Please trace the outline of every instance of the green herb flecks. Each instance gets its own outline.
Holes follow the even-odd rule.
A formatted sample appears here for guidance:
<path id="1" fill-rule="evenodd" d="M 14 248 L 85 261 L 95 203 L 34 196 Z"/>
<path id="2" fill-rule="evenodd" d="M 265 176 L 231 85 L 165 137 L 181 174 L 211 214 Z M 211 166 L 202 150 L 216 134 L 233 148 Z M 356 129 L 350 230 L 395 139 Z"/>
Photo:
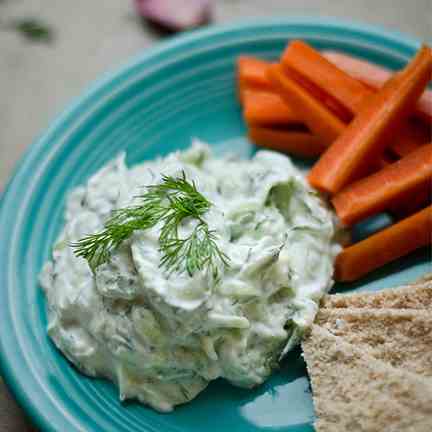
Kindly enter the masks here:
<path id="1" fill-rule="evenodd" d="M 41 42 L 48 43 L 53 41 L 54 37 L 54 33 L 51 27 L 46 24 L 40 20 L 35 18 L 21 18 L 23 19 L 18 19 L 10 23 L 10 28 L 14 29 L 22 35 L 25 39 L 35 42 Z"/>
<path id="2" fill-rule="evenodd" d="M 77 256 L 85 258 L 93 270 L 108 260 L 112 252 L 136 230 L 145 230 L 153 227 L 157 224 L 161 223 L 159 238 L 160 251 L 162 255 L 160 265 L 170 271 L 186 271 L 191 276 L 196 272 L 206 268 L 217 278 L 220 265 L 228 266 L 229 259 L 219 248 L 216 241 L 216 233 L 209 229 L 208 225 L 202 217 L 209 209 L 212 204 L 198 191 L 194 182 L 189 182 L 184 172 L 181 177 L 163 176 L 161 184 L 146 186 L 146 193 L 138 197 L 142 202 L 138 205 L 115 210 L 106 222 L 102 231 L 85 237 L 72 245 Z M 196 224 L 190 235 L 185 238 L 179 238 L 179 225 L 188 218 L 196 220 Z"/>

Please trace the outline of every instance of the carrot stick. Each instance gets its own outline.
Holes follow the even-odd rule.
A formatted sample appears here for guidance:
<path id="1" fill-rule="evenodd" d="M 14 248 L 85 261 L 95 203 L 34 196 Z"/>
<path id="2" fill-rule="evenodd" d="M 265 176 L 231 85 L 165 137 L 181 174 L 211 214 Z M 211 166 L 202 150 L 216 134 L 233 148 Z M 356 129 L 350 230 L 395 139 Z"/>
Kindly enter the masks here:
<path id="1" fill-rule="evenodd" d="M 286 68 L 291 68 L 320 88 L 327 91 L 330 97 L 332 97 L 341 105 L 351 113 L 351 116 L 361 110 L 366 100 L 372 96 L 374 92 L 362 83 L 341 70 L 323 56 L 317 51 L 303 41 L 296 40 L 290 43 L 283 54 L 281 60 L 282 65 Z"/>
<path id="2" fill-rule="evenodd" d="M 259 90 L 245 90 L 243 98 L 244 112 L 243 110 L 244 117 L 247 123 L 257 125 L 271 126 L 274 125 L 286 125 L 302 123 L 302 122 L 296 112 L 291 109 L 289 105 L 276 94 Z"/>
<path id="3" fill-rule="evenodd" d="M 240 100 L 243 101 L 244 91 L 248 89 L 253 89 L 267 91 L 271 91 L 271 86 L 266 74 L 267 67 L 271 64 L 269 62 L 250 56 L 240 56 L 237 60 L 237 76 Z"/>
<path id="4" fill-rule="evenodd" d="M 237 63 L 240 98 L 242 102 L 245 91 L 252 89 L 271 92 L 273 89 L 271 84 L 267 77 L 266 70 L 272 63 L 250 56 L 240 56 Z M 334 111 L 337 115 L 346 120 L 349 118 L 349 113 L 335 101 L 330 99 L 327 94 L 311 83 L 304 81 L 302 76 L 299 74 L 295 78 L 301 82 L 298 82 L 318 99 L 327 104 L 329 109 Z"/>
<path id="5" fill-rule="evenodd" d="M 238 68 L 238 83 L 240 100 L 243 104 L 245 92 L 249 90 L 258 90 L 266 92 L 272 92 L 273 90 L 272 86 L 266 75 L 266 70 L 271 63 L 254 57 L 246 56 L 239 56 L 237 64 Z M 318 99 L 327 104 L 329 109 L 333 111 L 341 118 L 347 120 L 350 118 L 350 114 L 335 101 L 328 97 L 326 94 L 313 84 L 308 82 L 304 82 L 300 74 L 296 78 L 302 82 L 298 82 Z"/>
<path id="6" fill-rule="evenodd" d="M 432 207 L 430 206 L 425 209 L 373 235 L 366 239 L 344 249 L 337 257 L 335 264 L 335 279 L 339 281 L 353 281 L 358 279 L 369 272 L 382 266 L 419 248 L 431 243 L 432 221 Z"/>
<path id="7" fill-rule="evenodd" d="M 323 144 L 328 145 L 332 143 L 341 133 L 345 128 L 345 124 L 325 107 L 321 102 L 316 99 L 305 89 L 286 74 L 280 65 L 270 65 L 267 70 L 267 74 L 275 90 L 282 98 L 286 103 L 295 108 L 297 114 L 314 134 L 320 138 Z"/>
<path id="8" fill-rule="evenodd" d="M 351 112 L 324 89 L 319 86 L 314 82 L 306 78 L 303 74 L 292 68 L 281 64 L 282 67 L 287 75 L 298 84 L 302 87 L 332 113 L 345 123 L 347 123 L 351 120 L 353 116 Z"/>
<path id="9" fill-rule="evenodd" d="M 346 225 L 350 225 L 387 209 L 392 205 L 401 204 L 404 198 L 411 196 L 420 188 L 431 184 L 432 178 L 432 143 L 421 147 L 407 156 L 383 169 L 348 186 L 333 197 L 332 202 L 341 221 Z"/>
<path id="10" fill-rule="evenodd" d="M 310 184 L 320 190 L 333 194 L 339 191 L 345 186 L 365 173 L 381 154 L 403 119 L 407 117 L 416 101 L 428 83 L 432 70 L 432 57 L 430 48 L 422 47 L 414 58 L 405 69 L 392 79 L 387 82 L 370 100 L 370 101 L 348 126 L 344 132 L 326 151 L 312 169 L 308 177 Z"/>
<path id="11" fill-rule="evenodd" d="M 291 153 L 298 156 L 305 157 L 317 157 L 324 151 L 325 147 L 322 143 L 319 138 L 308 132 L 302 132 L 269 128 L 254 126 L 250 126 L 249 131 L 249 137 L 252 142 L 259 146 L 268 148 L 273 150 Z"/>
<path id="12" fill-rule="evenodd" d="M 416 150 L 422 145 L 427 144 L 431 139 L 431 127 L 424 122 L 416 118 L 411 118 L 406 120 L 399 133 L 395 135 L 389 147 L 389 151 L 398 157 L 403 157 Z"/>
<path id="13" fill-rule="evenodd" d="M 322 52 L 323 56 L 339 68 L 352 77 L 360 81 L 371 89 L 379 89 L 387 80 L 393 76 L 393 72 L 383 67 L 376 65 L 364 60 L 335 51 L 327 50 Z M 432 122 L 432 90 L 425 90 L 417 102 L 415 108 L 416 114 L 426 121 L 428 122 Z"/>
<path id="14" fill-rule="evenodd" d="M 378 89 L 393 75 L 393 71 L 384 67 L 372 63 L 367 61 L 341 52 L 330 50 L 325 50 L 321 52 L 324 57 L 339 68 L 354 78 L 362 82 L 369 87 L 373 89 Z"/>
<path id="15" fill-rule="evenodd" d="M 416 190 L 402 198 L 399 203 L 396 204 L 389 207 L 388 211 L 395 217 L 398 219 L 402 219 L 418 211 L 423 208 L 432 203 L 432 183 L 428 182 L 427 184 L 420 185 Z"/>

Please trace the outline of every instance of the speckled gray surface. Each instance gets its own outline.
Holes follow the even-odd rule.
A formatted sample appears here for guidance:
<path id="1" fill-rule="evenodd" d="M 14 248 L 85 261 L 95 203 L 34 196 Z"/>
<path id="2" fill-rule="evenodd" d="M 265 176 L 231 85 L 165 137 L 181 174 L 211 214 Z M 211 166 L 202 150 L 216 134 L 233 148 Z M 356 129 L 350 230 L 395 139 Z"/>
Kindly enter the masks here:
<path id="1" fill-rule="evenodd" d="M 32 140 L 67 103 L 103 72 L 119 65 L 129 57 L 142 51 L 160 39 L 156 34 L 144 28 L 135 16 L 131 1 L 105 0 L 101 2 L 82 0 L 55 0 L 0 0 L 0 126 L 0 191 L 6 182 L 15 163 Z M 432 0 L 265 0 L 215 0 L 214 22 L 219 23 L 257 16 L 321 15 L 332 16 L 365 22 L 404 32 L 425 40 L 432 40 Z M 54 28 L 55 38 L 51 44 L 37 44 L 26 41 L 15 32 L 2 31 L 9 20 L 21 17 L 39 17 Z M 0 432 L 34 431 L 0 381 Z"/>

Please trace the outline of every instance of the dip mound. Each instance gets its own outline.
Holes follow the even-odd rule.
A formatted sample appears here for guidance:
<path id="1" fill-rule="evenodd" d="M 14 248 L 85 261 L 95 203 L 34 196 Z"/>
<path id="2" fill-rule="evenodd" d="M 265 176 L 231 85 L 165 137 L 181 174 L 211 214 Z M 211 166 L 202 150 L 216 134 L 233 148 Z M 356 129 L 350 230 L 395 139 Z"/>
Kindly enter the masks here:
<path id="1" fill-rule="evenodd" d="M 160 411 L 166 411 L 195 397 L 211 380 L 222 377 L 239 386 L 252 387 L 263 382 L 284 354 L 299 341 L 305 329 L 312 325 L 321 296 L 331 288 L 334 257 L 340 249 L 334 239 L 333 216 L 317 193 L 308 186 L 301 174 L 286 156 L 268 151 L 259 152 L 250 160 L 242 160 L 232 156 L 214 159 L 208 146 L 196 142 L 190 149 L 127 169 L 123 155 L 105 166 L 84 185 L 72 191 L 68 197 L 65 215 L 65 226 L 54 247 L 52 260 L 46 264 L 41 275 L 41 282 L 47 298 L 49 319 L 48 332 L 57 346 L 80 370 L 89 375 L 107 377 L 118 385 L 121 399 L 136 398 Z M 161 266 L 160 223 L 147 230 L 137 230 L 112 253 L 107 261 L 92 270 L 83 258 L 76 257 L 70 245 L 88 234 L 100 231 L 114 210 L 136 204 L 145 186 L 159 184 L 165 176 L 185 175 L 212 205 L 202 217 L 214 236 L 217 247 L 229 258 L 229 265 L 220 267 L 216 278 L 203 268 L 192 275 L 180 269 L 168 271 Z M 197 221 L 185 219 L 179 228 L 182 237 L 189 235 Z"/>

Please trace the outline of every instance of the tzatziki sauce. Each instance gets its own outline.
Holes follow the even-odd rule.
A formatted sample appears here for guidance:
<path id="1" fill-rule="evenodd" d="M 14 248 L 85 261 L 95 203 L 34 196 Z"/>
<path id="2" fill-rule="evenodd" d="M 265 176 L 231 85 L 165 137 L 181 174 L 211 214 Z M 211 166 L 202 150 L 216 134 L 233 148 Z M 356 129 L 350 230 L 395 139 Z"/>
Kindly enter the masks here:
<path id="1" fill-rule="evenodd" d="M 333 264 L 340 247 L 335 239 L 335 218 L 323 199 L 307 183 L 304 177 L 287 156 L 269 151 L 259 151 L 249 160 L 230 155 L 215 158 L 209 146 L 196 141 L 189 149 L 128 168 L 123 153 L 94 174 L 86 184 L 71 191 L 67 199 L 64 227 L 54 246 L 51 259 L 44 267 L 39 279 L 47 298 L 48 334 L 62 353 L 81 371 L 89 376 L 109 378 L 119 387 L 120 399 L 135 398 L 159 411 L 170 411 L 177 405 L 190 401 L 214 379 L 222 377 L 234 385 L 249 388 L 259 385 L 267 378 L 283 356 L 299 342 L 303 333 L 313 322 L 320 298 L 332 287 Z M 113 211 L 135 203 L 144 186 L 161 183 L 163 175 L 177 176 L 183 173 L 195 183 L 198 191 L 213 204 L 203 218 L 215 235 L 217 245 L 229 259 L 229 266 L 221 267 L 218 278 L 211 277 L 204 269 L 191 275 L 184 271 L 166 271 L 160 264 L 159 225 L 147 230 L 137 230 L 112 253 L 109 260 L 92 270 L 85 259 L 76 256 L 71 245 L 86 235 L 100 231 Z M 193 228 L 193 221 L 186 221 L 181 228 L 186 235 Z"/>

